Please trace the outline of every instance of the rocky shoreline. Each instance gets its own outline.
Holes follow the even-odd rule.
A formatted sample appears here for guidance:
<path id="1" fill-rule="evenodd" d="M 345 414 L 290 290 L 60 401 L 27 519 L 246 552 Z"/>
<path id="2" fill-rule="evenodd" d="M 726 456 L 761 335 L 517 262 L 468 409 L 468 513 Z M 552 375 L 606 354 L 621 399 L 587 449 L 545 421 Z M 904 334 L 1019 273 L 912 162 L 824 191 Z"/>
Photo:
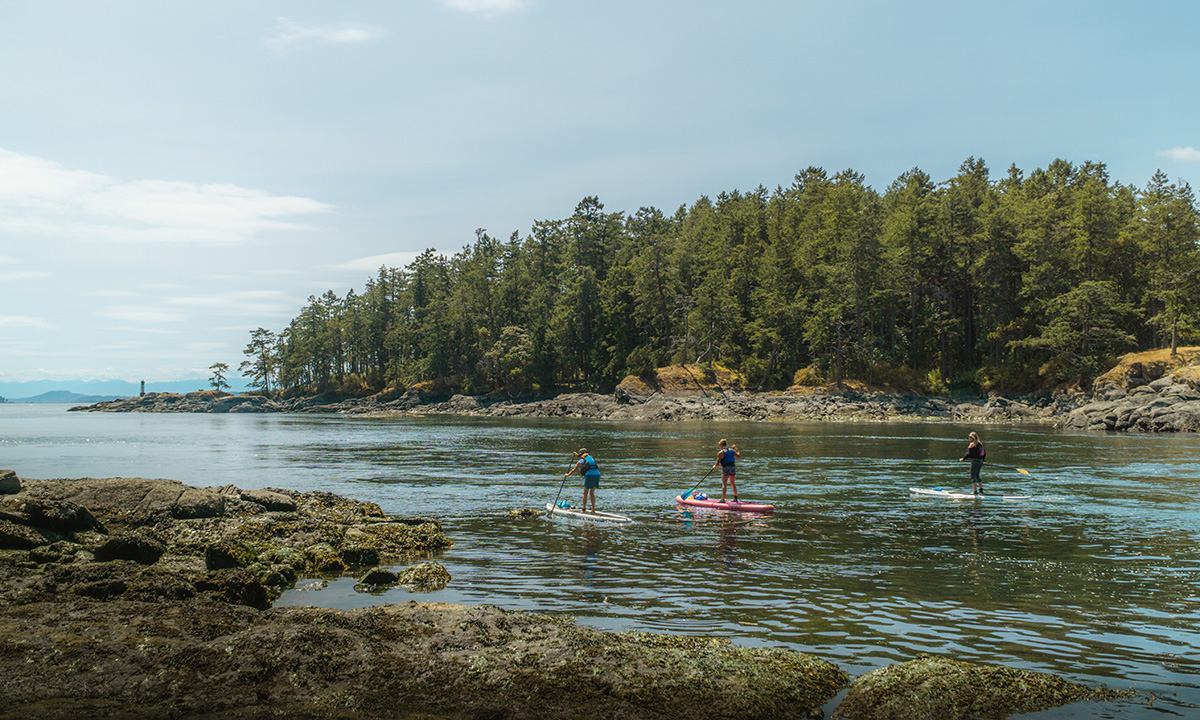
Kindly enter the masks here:
<path id="1" fill-rule="evenodd" d="M 1041 424 L 1094 431 L 1121 432 L 1200 432 L 1200 347 L 1180 348 L 1178 352 L 1152 351 L 1121 356 L 1117 365 L 1094 382 L 1088 392 L 1062 389 L 1049 393 L 1006 396 L 964 397 L 928 396 L 892 388 L 869 387 L 855 382 L 810 387 L 797 385 L 785 391 L 754 392 L 729 389 L 739 386 L 739 380 L 729 370 L 708 371 L 696 366 L 671 366 L 657 369 L 651 376 L 628 376 L 611 394 L 569 393 L 547 398 L 455 394 L 427 383 L 404 391 L 390 390 L 363 397 L 319 396 L 275 399 L 258 394 L 235 395 L 210 391 L 181 394 L 159 393 L 74 407 L 71 411 L 190 413 L 321 413 L 375 415 L 439 415 L 651 421 L 716 420 L 857 422 L 953 422 L 967 424 Z"/>
<path id="2" fill-rule="evenodd" d="M 355 398 L 307 397 L 279 401 L 258 395 L 234 395 L 199 392 L 184 395 L 151 393 L 144 396 L 75 407 L 71 411 L 106 412 L 213 413 L 323 413 L 369 415 L 439 415 L 651 421 L 712 420 L 862 422 L 953 422 L 971 424 L 1042 424 L 1090 430 L 1138 432 L 1200 432 L 1200 392 L 1191 384 L 1168 376 L 1136 389 L 1113 388 L 1098 394 L 1064 393 L 1042 396 L 958 398 L 854 392 L 739 392 L 703 393 L 692 391 L 639 393 L 623 387 L 613 394 L 573 393 L 546 399 L 521 399 L 460 395 L 444 397 L 413 391 L 393 399 L 384 394 Z"/>
<path id="3" fill-rule="evenodd" d="M 432 557 L 451 543 L 434 519 L 387 517 L 377 506 L 322 492 L 191 487 L 173 481 L 132 478 L 31 480 L 0 470 L 0 718 L 331 718 L 345 720 L 531 718 L 747 718 L 816 717 L 843 689 L 850 688 L 833 716 L 856 719 L 1001 717 L 1085 700 L 1109 701 L 1136 696 L 1132 692 L 1089 687 L 1040 673 L 927 656 L 879 669 L 853 680 L 833 663 L 788 649 L 742 648 L 727 639 L 604 631 L 577 625 L 571 619 L 482 607 L 413 602 L 348 611 L 312 608 L 272 608 L 272 601 L 301 577 L 355 575 L 364 591 L 399 582 L 417 590 L 439 588 L 452 579 Z"/>

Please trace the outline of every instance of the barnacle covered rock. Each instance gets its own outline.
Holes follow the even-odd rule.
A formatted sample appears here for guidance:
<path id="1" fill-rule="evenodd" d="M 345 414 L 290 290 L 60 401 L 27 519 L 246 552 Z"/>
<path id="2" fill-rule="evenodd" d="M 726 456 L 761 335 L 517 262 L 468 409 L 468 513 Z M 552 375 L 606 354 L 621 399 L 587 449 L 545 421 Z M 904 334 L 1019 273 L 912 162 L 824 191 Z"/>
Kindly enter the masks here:
<path id="1" fill-rule="evenodd" d="M 907 662 L 887 666 L 857 677 L 833 716 L 855 720 L 972 720 L 978 718 L 1003 718 L 1012 714 L 1033 712 L 1085 700 L 1111 700 L 1137 696 L 1131 691 L 1089 687 L 1054 675 L 988 664 L 976 664 L 945 657 L 925 655 Z"/>
<path id="2" fill-rule="evenodd" d="M 425 591 L 435 591 L 443 588 L 452 580 L 449 572 L 439 563 L 432 561 L 426 561 L 406 568 L 397 575 L 396 582 L 411 589 Z"/>

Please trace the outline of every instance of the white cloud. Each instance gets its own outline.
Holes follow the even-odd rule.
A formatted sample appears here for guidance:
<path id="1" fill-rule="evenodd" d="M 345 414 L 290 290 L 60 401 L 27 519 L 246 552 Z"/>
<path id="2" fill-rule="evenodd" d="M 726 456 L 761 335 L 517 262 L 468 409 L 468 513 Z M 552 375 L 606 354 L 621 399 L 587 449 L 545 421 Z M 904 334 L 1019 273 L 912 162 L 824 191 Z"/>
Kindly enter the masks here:
<path id="1" fill-rule="evenodd" d="M 264 41 L 264 45 L 278 54 L 285 54 L 295 49 L 317 45 L 333 45 L 356 44 L 371 42 L 385 35 L 385 30 L 376 26 L 354 23 L 344 23 L 334 26 L 306 26 L 287 18 L 279 18 L 273 31 Z"/>
<path id="2" fill-rule="evenodd" d="M 141 297 L 139 293 L 127 290 L 111 289 L 104 289 L 102 290 L 93 291 L 87 294 L 96 297 L 117 298 L 124 299 L 129 299 Z"/>
<path id="3" fill-rule="evenodd" d="M 125 182 L 101 174 L 66 169 L 55 163 L 0 148 L 0 232 L 107 242 L 183 242 L 209 244 L 238 244 L 247 242 L 262 232 L 276 230 L 306 230 L 310 227 L 285 220 L 293 216 L 332 211 L 332 207 L 315 200 L 293 196 L 278 196 L 229 184 L 206 184 L 157 180 Z"/>
<path id="4" fill-rule="evenodd" d="M 0 282 L 6 282 L 29 279 L 36 279 L 50 277 L 51 273 L 44 271 L 13 271 L 11 272 L 0 272 Z"/>
<path id="5" fill-rule="evenodd" d="M 19 328 L 52 329 L 53 325 L 43 318 L 23 315 L 0 315 L 0 327 Z"/>
<path id="6" fill-rule="evenodd" d="M 522 10 L 527 4 L 526 0 L 440 0 L 442 5 L 451 9 L 472 14 L 476 14 L 486 18 L 493 17 Z"/>
<path id="7" fill-rule="evenodd" d="M 227 351 L 231 350 L 228 344 L 216 342 L 192 342 L 184 345 L 183 348 L 187 353 L 216 353 L 222 351 Z"/>
<path id="8" fill-rule="evenodd" d="M 94 311 L 97 316 L 133 324 L 134 326 L 162 324 L 178 322 L 186 318 L 183 314 L 157 306 L 122 305 L 110 307 Z"/>
<path id="9" fill-rule="evenodd" d="M 290 318 L 298 313 L 301 303 L 283 292 L 271 290 L 247 290 L 205 295 L 171 298 L 166 302 L 175 307 L 199 309 L 210 315 L 249 317 L 283 317 Z"/>
<path id="10" fill-rule="evenodd" d="M 141 325 L 134 325 L 132 326 L 112 326 L 105 328 L 110 332 L 151 335 L 179 335 L 182 331 L 158 328 Z M 137 347 L 144 349 L 144 345 L 138 344 Z M 111 345 L 103 347 L 116 347 Z"/>
<path id="11" fill-rule="evenodd" d="M 383 266 L 395 268 L 402 268 L 412 263 L 422 253 L 418 252 L 397 252 L 368 256 L 329 266 L 332 269 L 353 272 L 374 274 Z"/>
<path id="12" fill-rule="evenodd" d="M 1158 151 L 1154 154 L 1159 157 L 1165 157 L 1176 162 L 1200 162 L 1200 151 L 1190 146 L 1188 147 L 1177 147 L 1167 150 Z"/>

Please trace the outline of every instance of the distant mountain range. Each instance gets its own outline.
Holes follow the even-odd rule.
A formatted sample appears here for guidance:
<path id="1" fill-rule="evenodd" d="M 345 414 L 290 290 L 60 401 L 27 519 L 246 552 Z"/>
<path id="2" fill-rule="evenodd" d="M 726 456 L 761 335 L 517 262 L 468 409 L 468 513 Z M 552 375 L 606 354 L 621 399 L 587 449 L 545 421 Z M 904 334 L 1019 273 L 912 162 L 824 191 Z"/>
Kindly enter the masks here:
<path id="1" fill-rule="evenodd" d="M 44 393 L 36 396 L 25 398 L 16 398 L 6 399 L 10 403 L 68 403 L 77 405 L 82 404 L 90 404 L 118 399 L 118 396 L 85 395 L 69 391 L 59 390 Z"/>
<path id="2" fill-rule="evenodd" d="M 140 383 L 115 380 L 98 381 L 40 380 L 20 382 L 0 382 L 0 398 L 6 398 L 8 402 L 66 402 L 81 404 L 139 396 Z M 146 393 L 159 392 L 185 393 L 211 389 L 211 384 L 205 379 L 198 379 L 164 382 L 146 382 Z M 244 392 L 250 388 L 242 378 L 230 379 L 230 391 L 237 393 Z M 49 397 L 57 399 L 42 399 Z"/>

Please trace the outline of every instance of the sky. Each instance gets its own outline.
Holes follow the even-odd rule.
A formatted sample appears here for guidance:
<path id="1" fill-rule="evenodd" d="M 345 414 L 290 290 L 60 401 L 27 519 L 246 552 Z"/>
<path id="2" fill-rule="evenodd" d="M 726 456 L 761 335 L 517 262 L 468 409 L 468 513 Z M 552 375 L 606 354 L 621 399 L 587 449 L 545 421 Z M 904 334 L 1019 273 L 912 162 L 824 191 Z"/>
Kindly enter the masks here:
<path id="1" fill-rule="evenodd" d="M 428 247 L 450 255 L 474 241 L 477 227 L 500 239 L 528 234 L 535 221 L 568 217 L 582 198 L 597 195 L 610 213 L 655 207 L 667 212 L 725 191 L 785 187 L 807 166 L 857 170 L 880 192 L 911 167 L 946 181 L 967 157 L 983 158 L 997 180 L 1013 164 L 1027 172 L 1056 160 L 1105 162 L 1113 180 L 1143 188 L 1158 168 L 1174 180 L 1200 186 L 1200 2 L 1009 1 L 991 2 L 748 0 L 361 0 L 347 4 L 306 0 L 8 0 L 0 5 L 0 381 L 113 379 L 151 382 L 206 377 L 213 362 L 237 367 L 254 328 L 281 331 L 313 295 L 360 290 L 381 265 L 403 266 Z"/>

